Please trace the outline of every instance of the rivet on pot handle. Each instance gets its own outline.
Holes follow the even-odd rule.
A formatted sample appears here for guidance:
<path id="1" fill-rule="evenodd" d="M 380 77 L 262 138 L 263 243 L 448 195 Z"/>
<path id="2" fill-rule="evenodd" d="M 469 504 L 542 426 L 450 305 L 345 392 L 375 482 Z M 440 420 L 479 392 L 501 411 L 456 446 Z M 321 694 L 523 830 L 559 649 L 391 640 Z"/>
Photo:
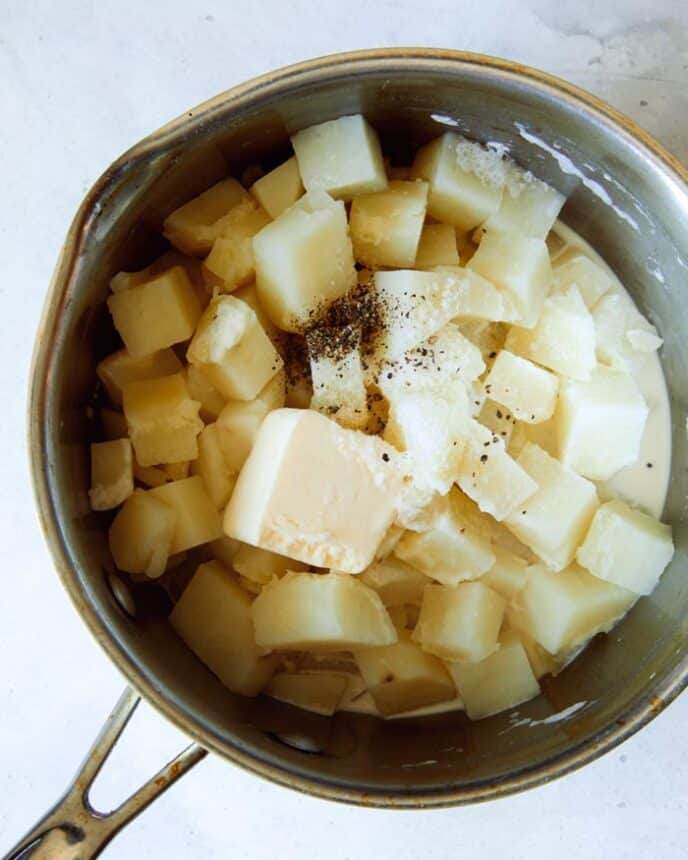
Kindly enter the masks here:
<path id="1" fill-rule="evenodd" d="M 63 797 L 2 860 L 90 860 L 97 857 L 115 835 L 171 785 L 206 755 L 207 751 L 196 744 L 191 744 L 116 809 L 108 813 L 102 813 L 94 809 L 89 800 L 90 788 L 125 728 L 140 700 L 139 695 L 127 687 L 107 719 L 78 772 Z"/>

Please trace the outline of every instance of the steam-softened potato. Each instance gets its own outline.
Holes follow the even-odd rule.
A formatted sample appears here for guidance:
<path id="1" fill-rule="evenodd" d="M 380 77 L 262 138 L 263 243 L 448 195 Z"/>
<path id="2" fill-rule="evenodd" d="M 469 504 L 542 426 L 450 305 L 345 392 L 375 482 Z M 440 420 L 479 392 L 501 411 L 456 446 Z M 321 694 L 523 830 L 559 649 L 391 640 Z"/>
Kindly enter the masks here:
<path id="1" fill-rule="evenodd" d="M 527 561 L 501 547 L 495 545 L 491 548 L 495 556 L 495 561 L 492 567 L 480 577 L 480 582 L 491 588 L 499 594 L 508 602 L 518 593 L 525 583 L 527 578 Z"/>
<path id="2" fill-rule="evenodd" d="M 247 458 L 253 446 L 259 429 L 269 410 L 264 400 L 257 398 L 251 401 L 229 401 L 223 408 L 216 423 L 218 438 L 228 469 L 234 475 L 238 474 Z"/>
<path id="3" fill-rule="evenodd" d="M 365 428 L 369 419 L 366 388 L 360 350 L 360 329 L 350 324 L 338 332 L 315 329 L 306 336 L 313 390 L 309 407 L 330 417 L 343 427 L 361 430 Z"/>
<path id="4" fill-rule="evenodd" d="M 501 350 L 498 355 L 485 381 L 485 389 L 489 397 L 508 409 L 518 419 L 528 423 L 538 423 L 549 419 L 553 414 L 556 406 L 559 383 L 555 375 L 529 361 L 506 350 Z"/>
<path id="5" fill-rule="evenodd" d="M 200 565 L 170 615 L 171 625 L 188 646 L 231 691 L 249 696 L 257 695 L 266 684 L 275 670 L 277 662 L 274 658 L 263 656 L 255 641 L 251 616 L 251 597 L 236 581 L 232 574 L 217 561 Z"/>
<path id="6" fill-rule="evenodd" d="M 377 562 L 362 573 L 359 578 L 363 583 L 375 590 L 388 608 L 401 606 L 405 604 L 420 604 L 422 600 L 423 590 L 429 578 L 416 568 L 402 561 L 394 555 L 390 555 L 383 561 Z"/>
<path id="7" fill-rule="evenodd" d="M 420 236 L 415 261 L 415 269 L 428 269 L 438 266 L 459 266 L 460 260 L 457 245 L 455 228 L 451 224 L 431 223 L 424 225 Z"/>
<path id="8" fill-rule="evenodd" d="M 498 211 L 489 217 L 481 226 L 480 231 L 489 232 L 515 233 L 544 240 L 552 227 L 565 201 L 565 197 L 546 183 L 533 177 L 527 179 L 521 174 L 521 181 L 510 185 L 505 189 Z"/>
<path id="9" fill-rule="evenodd" d="M 90 503 L 93 510 L 108 510 L 116 507 L 132 494 L 134 488 L 133 479 L 133 459 L 130 439 L 122 438 L 115 440 L 92 444 L 90 449 L 91 461 L 91 488 L 89 492 Z"/>
<path id="10" fill-rule="evenodd" d="M 320 650 L 350 650 L 391 644 L 397 641 L 397 635 L 382 601 L 375 591 L 349 575 L 334 573 L 327 574 L 289 573 L 282 578 L 268 583 L 254 602 L 252 609 L 256 640 L 260 646 L 269 649 L 300 650 L 314 648 Z"/>
<path id="11" fill-rule="evenodd" d="M 192 476 L 185 479 L 174 481 L 148 491 L 148 494 L 172 508 L 176 514 L 176 522 L 170 554 L 176 554 L 224 536 L 219 513 L 213 504 L 202 480 L 199 476 Z"/>
<path id="12" fill-rule="evenodd" d="M 275 577 L 282 577 L 289 571 L 306 571 L 309 567 L 297 561 L 247 544 L 240 544 L 233 557 L 232 564 L 234 570 L 242 576 L 260 585 L 266 584 Z"/>
<path id="13" fill-rule="evenodd" d="M 217 423 L 211 423 L 206 426 L 198 437 L 198 458 L 195 465 L 195 471 L 202 479 L 206 490 L 215 507 L 219 510 L 223 509 L 227 503 L 236 483 L 237 471 L 230 467 L 226 458 L 219 428 Z"/>
<path id="14" fill-rule="evenodd" d="M 151 491 L 135 490 L 115 516 L 109 530 L 109 545 L 115 563 L 118 569 L 130 573 L 146 574 L 150 578 L 160 577 L 165 570 L 168 558 L 172 553 L 177 517 L 175 509 L 164 501 L 153 495 Z"/>
<path id="15" fill-rule="evenodd" d="M 279 672 L 271 678 L 265 690 L 267 694 L 278 700 L 324 716 L 331 716 L 337 709 L 345 695 L 349 682 L 347 674 L 321 671 L 300 671 L 298 672 Z"/>
<path id="16" fill-rule="evenodd" d="M 182 370 L 182 365 L 174 352 L 170 349 L 165 349 L 134 359 L 124 348 L 109 355 L 98 364 L 96 370 L 98 377 L 102 383 L 112 403 L 118 406 L 122 406 L 122 393 L 125 385 L 131 382 L 157 378 L 177 373 Z"/>
<path id="17" fill-rule="evenodd" d="M 268 411 L 284 407 L 286 400 L 287 378 L 283 368 L 278 371 L 266 385 L 260 390 L 255 399 L 262 402 Z"/>
<path id="18" fill-rule="evenodd" d="M 189 364 L 184 367 L 184 376 L 189 396 L 200 403 L 200 409 L 199 414 L 204 421 L 209 423 L 216 420 L 227 400 L 212 384 L 205 374 L 199 368 Z"/>
<path id="19" fill-rule="evenodd" d="M 553 267 L 554 283 L 554 289 L 562 293 L 568 290 L 573 286 L 577 287 L 580 292 L 584 302 L 589 309 L 593 307 L 599 299 L 612 288 L 612 280 L 604 270 L 583 253 L 577 252 L 572 255 L 567 254 L 558 259 Z"/>
<path id="20" fill-rule="evenodd" d="M 235 207 L 228 215 L 222 232 L 214 242 L 211 250 L 203 264 L 203 274 L 208 283 L 226 293 L 230 292 L 252 281 L 255 276 L 255 261 L 253 247 L 253 237 L 271 221 L 265 211 L 257 207 L 253 201 L 249 199 Z"/>
<path id="21" fill-rule="evenodd" d="M 662 339 L 658 336 L 655 328 L 641 315 L 628 295 L 618 292 L 608 292 L 595 305 L 592 310 L 598 359 L 602 363 L 612 368 L 622 371 L 632 371 L 635 353 L 644 353 L 656 351 L 662 344 Z"/>
<path id="22" fill-rule="evenodd" d="M 293 205 L 303 194 L 305 190 L 301 178 L 296 157 L 292 157 L 256 181 L 249 190 L 260 205 L 268 214 L 271 219 L 275 219 L 286 209 Z"/>
<path id="23" fill-rule="evenodd" d="M 516 419 L 507 408 L 487 397 L 482 405 L 477 418 L 478 422 L 490 430 L 503 441 L 504 445 L 508 447 L 516 424 Z"/>

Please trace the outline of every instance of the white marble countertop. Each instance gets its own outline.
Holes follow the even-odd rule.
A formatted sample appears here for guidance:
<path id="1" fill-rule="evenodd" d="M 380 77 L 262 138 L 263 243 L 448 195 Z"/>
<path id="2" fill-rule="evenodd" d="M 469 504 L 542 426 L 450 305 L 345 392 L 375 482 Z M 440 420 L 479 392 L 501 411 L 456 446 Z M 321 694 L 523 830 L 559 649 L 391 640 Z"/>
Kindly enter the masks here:
<path id="1" fill-rule="evenodd" d="M 24 409 L 31 347 L 46 287 L 67 226 L 84 192 L 110 161 L 149 131 L 193 105 L 253 75 L 303 58 L 354 48 L 416 44 L 459 48 L 499 55 L 546 69 L 579 83 L 629 114 L 688 162 L 688 7 L 683 0 L 581 0 L 577 3 L 432 0 L 354 0 L 313 4 L 305 0 L 205 0 L 201 3 L 121 1 L 117 3 L 27 1 L 3 6 L 0 34 L 0 104 L 4 110 L 0 146 L 3 200 L 0 210 L 0 318 L 4 323 L 0 347 L 0 435 L 9 445 L 0 463 L 0 557 L 4 573 L 0 615 L 0 850 L 5 850 L 57 798 L 124 684 L 85 630 L 57 580 L 38 526 L 28 478 Z M 688 856 L 688 760 L 686 745 L 688 697 L 684 696 L 638 735 L 586 769 L 528 794 L 469 809 L 408 813 L 381 812 L 338 806 L 279 789 L 213 758 L 206 760 L 141 817 L 106 850 L 108 858 L 245 858 L 327 856 L 335 860 L 405 860 L 459 856 L 548 858 L 554 853 L 571 860 Z M 143 706 L 95 799 L 106 808 L 182 746 L 185 739 L 151 710 Z"/>

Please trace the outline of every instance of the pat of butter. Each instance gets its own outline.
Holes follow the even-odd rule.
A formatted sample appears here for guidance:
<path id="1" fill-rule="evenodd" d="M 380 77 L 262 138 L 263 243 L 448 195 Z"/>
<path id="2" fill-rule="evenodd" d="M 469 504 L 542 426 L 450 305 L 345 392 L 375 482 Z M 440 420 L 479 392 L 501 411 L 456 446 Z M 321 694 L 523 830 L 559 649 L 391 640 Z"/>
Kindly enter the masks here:
<path id="1" fill-rule="evenodd" d="M 362 572 L 372 561 L 377 548 L 394 519 L 402 490 L 403 476 L 398 452 L 381 439 L 341 427 L 334 421 L 311 410 L 279 409 L 270 413 L 261 425 L 252 450 L 240 474 L 225 514 L 224 525 L 227 536 L 317 566 L 352 573 Z"/>

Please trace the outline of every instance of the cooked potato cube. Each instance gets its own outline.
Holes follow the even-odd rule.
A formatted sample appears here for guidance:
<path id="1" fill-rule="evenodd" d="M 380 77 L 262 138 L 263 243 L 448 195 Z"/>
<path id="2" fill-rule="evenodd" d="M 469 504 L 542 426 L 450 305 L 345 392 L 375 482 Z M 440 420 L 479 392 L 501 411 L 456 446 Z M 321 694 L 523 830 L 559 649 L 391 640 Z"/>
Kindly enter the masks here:
<path id="1" fill-rule="evenodd" d="M 285 370 L 281 368 L 256 396 L 256 400 L 262 402 L 268 411 L 284 407 L 286 399 L 286 392 L 287 382 Z"/>
<path id="2" fill-rule="evenodd" d="M 132 494 L 134 488 L 133 481 L 133 460 L 130 440 L 124 438 L 111 441 L 90 444 L 91 462 L 91 489 L 88 491 L 92 510 L 107 510 L 116 507 Z"/>
<path id="3" fill-rule="evenodd" d="M 256 640 L 261 647 L 272 649 L 297 650 L 309 649 L 328 650 L 349 650 L 391 644 L 397 641 L 397 634 L 378 595 L 357 579 L 345 574 L 289 573 L 282 578 L 274 580 L 266 585 L 253 604 L 252 611 Z"/>
<path id="4" fill-rule="evenodd" d="M 382 190 L 388 185 L 379 142 L 376 132 L 360 114 L 342 117 L 301 130 L 291 138 L 303 183 L 308 192 L 321 189 L 336 198 L 349 200 L 358 195 Z"/>
<path id="5" fill-rule="evenodd" d="M 133 469 L 133 474 L 136 481 L 148 487 L 155 487 L 160 486 L 166 483 L 170 480 L 169 476 L 161 466 L 141 466 L 134 458 Z"/>
<path id="6" fill-rule="evenodd" d="M 611 289 L 613 284 L 611 279 L 605 271 L 588 257 L 581 253 L 576 253 L 572 256 L 568 254 L 558 259 L 553 267 L 554 289 L 560 292 L 565 292 L 573 286 L 577 287 L 580 292 L 584 302 L 589 309 L 593 307 L 599 299 Z"/>
<path id="7" fill-rule="evenodd" d="M 197 197 L 175 210 L 165 219 L 163 230 L 165 237 L 182 252 L 193 255 L 204 256 L 209 252 L 215 239 L 222 233 L 226 216 L 234 207 L 251 198 L 238 181 L 229 178 L 217 183 Z"/>
<path id="8" fill-rule="evenodd" d="M 567 656 L 598 633 L 608 631 L 638 598 L 633 592 L 599 579 L 577 565 L 573 564 L 561 572 L 549 571 L 543 564 L 529 567 L 527 581 L 516 597 L 514 605 L 518 626 L 523 628 L 553 656 Z"/>
<path id="9" fill-rule="evenodd" d="M 176 524 L 170 554 L 175 554 L 223 537 L 220 515 L 210 499 L 200 476 L 193 476 L 188 478 L 171 482 L 148 491 L 154 498 L 163 502 L 176 512 Z"/>
<path id="10" fill-rule="evenodd" d="M 505 524 L 522 542 L 528 546 L 553 570 L 561 570 L 569 565 L 575 556 L 576 550 L 586 533 L 599 502 L 595 485 L 564 466 L 536 445 L 527 442 L 516 461 L 538 485 L 536 492 L 522 503 L 520 507 L 505 519 Z"/>
<path id="11" fill-rule="evenodd" d="M 139 358 L 187 340 L 191 337 L 201 315 L 201 307 L 193 287 L 184 269 L 178 265 L 145 283 L 111 295 L 107 303 L 113 322 L 132 358 Z"/>
<path id="12" fill-rule="evenodd" d="M 212 384 L 205 374 L 198 367 L 189 364 L 184 367 L 184 376 L 189 396 L 200 403 L 200 417 L 207 422 L 211 422 L 216 420 L 227 400 Z"/>
<path id="13" fill-rule="evenodd" d="M 356 272 L 344 205 L 341 201 L 335 201 L 322 191 L 314 191 L 307 194 L 254 237 L 254 249 L 258 296 L 269 317 L 279 328 L 294 332 L 302 331 L 312 321 L 312 316 L 343 295 L 356 284 Z"/>
<path id="14" fill-rule="evenodd" d="M 385 190 L 355 197 L 351 205 L 349 224 L 355 259 L 368 267 L 387 267 L 409 268 L 414 264 L 425 217 L 428 191 L 427 183 L 420 181 L 392 181 Z"/>
<path id="15" fill-rule="evenodd" d="M 228 537 L 223 537 L 209 543 L 209 548 L 213 558 L 223 563 L 228 569 L 232 569 L 234 557 L 242 545 L 240 542 Z"/>
<path id="16" fill-rule="evenodd" d="M 622 293 L 606 293 L 596 304 L 592 310 L 597 348 L 597 356 L 600 362 L 618 370 L 626 371 L 632 369 L 634 351 L 651 352 L 656 350 L 662 345 L 662 339 L 658 337 L 656 330 L 638 311 L 630 298 Z"/>
<path id="17" fill-rule="evenodd" d="M 509 298 L 517 314 L 515 322 L 524 327 L 531 328 L 537 323 L 550 287 L 552 275 L 546 244 L 543 240 L 492 231 L 484 236 L 478 249 L 467 266 L 490 281 Z"/>
<path id="18" fill-rule="evenodd" d="M 412 167 L 411 177 L 426 179 L 430 184 L 428 211 L 431 216 L 439 221 L 448 223 L 466 231 L 480 224 L 499 209 L 504 181 L 503 171 L 498 162 L 502 161 L 501 157 L 485 149 L 478 144 L 467 140 L 452 132 L 447 132 L 418 151 Z"/>
<path id="19" fill-rule="evenodd" d="M 265 211 L 257 207 L 254 202 L 249 200 L 233 208 L 227 217 L 223 232 L 214 242 L 211 250 L 203 264 L 203 274 L 209 284 L 220 288 L 222 292 L 229 293 L 253 280 L 255 276 L 255 262 L 253 248 L 253 237 L 271 221 Z"/>
<path id="20" fill-rule="evenodd" d="M 203 280 L 200 260 L 183 254 L 173 248 L 164 253 L 144 269 L 133 272 L 121 271 L 110 280 L 110 289 L 114 293 L 142 284 L 176 266 L 184 268 L 193 286 L 200 304 L 203 309 L 210 301 L 210 294 Z"/>
<path id="21" fill-rule="evenodd" d="M 251 283 L 236 290 L 233 294 L 234 297 L 243 301 L 253 309 L 259 322 L 272 342 L 277 346 L 279 344 L 282 334 L 269 317 L 260 302 L 255 283 Z"/>
<path id="22" fill-rule="evenodd" d="M 236 482 L 237 471 L 229 466 L 225 457 L 224 447 L 220 438 L 220 431 L 217 423 L 211 423 L 204 428 L 198 439 L 199 452 L 197 462 L 197 472 L 203 480 L 207 492 L 215 507 L 219 510 L 224 508 L 230 497 Z"/>
<path id="23" fill-rule="evenodd" d="M 219 296 L 212 301 L 202 317 L 187 351 L 187 357 L 190 363 L 199 368 L 225 397 L 245 401 L 253 399 L 283 366 L 282 360 L 261 326 L 254 311 L 244 302 L 232 296 Z"/>
<path id="24" fill-rule="evenodd" d="M 428 269 L 438 266 L 459 266 L 460 260 L 457 248 L 456 231 L 452 225 L 438 223 L 424 224 L 421 234 L 415 260 L 415 269 Z"/>
<path id="25" fill-rule="evenodd" d="M 369 418 L 365 383 L 360 348 L 360 329 L 351 325 L 338 330 L 314 327 L 306 337 L 313 389 L 310 408 L 329 416 L 343 427 L 362 430 L 366 427 Z"/>
<path id="26" fill-rule="evenodd" d="M 516 632 L 506 631 L 501 635 L 498 650 L 478 662 L 464 662 L 448 664 L 448 668 L 464 703 L 466 712 L 470 719 L 476 720 L 488 717 L 532 699 L 539 694 L 540 688 L 529 661 L 524 646 Z"/>
<path id="27" fill-rule="evenodd" d="M 249 696 L 257 695 L 266 684 L 277 666 L 275 658 L 263 656 L 255 641 L 251 616 L 251 597 L 219 562 L 213 561 L 199 566 L 170 615 L 170 623 L 177 633 L 206 666 L 233 692 Z"/>
<path id="28" fill-rule="evenodd" d="M 490 232 L 515 233 L 544 240 L 555 222 L 566 198 L 545 182 L 533 177 L 505 189 L 498 211 L 481 224 L 481 231 Z"/>
<path id="29" fill-rule="evenodd" d="M 234 555 L 232 566 L 237 573 L 250 580 L 261 585 L 268 583 L 274 577 L 282 577 L 289 571 L 306 571 L 308 566 L 294 560 L 247 544 L 241 544 Z"/>
<path id="30" fill-rule="evenodd" d="M 606 480 L 622 468 L 637 461 L 648 412 L 648 407 L 632 376 L 598 366 L 592 373 L 589 381 L 561 380 L 559 398 L 555 419 L 559 444 L 559 455 L 563 464 L 591 480 Z"/>
<path id="31" fill-rule="evenodd" d="M 349 681 L 346 675 L 327 672 L 280 672 L 272 677 L 265 690 L 267 694 L 278 700 L 324 716 L 331 716 L 338 708 L 346 692 Z"/>
<path id="32" fill-rule="evenodd" d="M 128 427 L 125 416 L 120 412 L 106 408 L 100 409 L 100 419 L 104 436 L 106 440 L 114 440 L 128 437 Z"/>
<path id="33" fill-rule="evenodd" d="M 492 546 L 495 557 L 495 562 L 491 568 L 480 577 L 480 581 L 501 595 L 508 603 L 524 585 L 527 578 L 527 562 L 518 556 L 498 546 Z"/>
<path id="34" fill-rule="evenodd" d="M 421 604 L 424 586 L 428 583 L 428 578 L 416 568 L 409 565 L 393 555 L 371 566 L 360 575 L 360 580 L 378 593 L 387 608 L 401 606 L 405 604 Z"/>
<path id="35" fill-rule="evenodd" d="M 440 266 L 435 271 L 445 274 L 447 287 L 457 295 L 456 321 L 464 328 L 469 322 L 475 325 L 480 324 L 484 330 L 487 323 L 510 321 L 518 317 L 512 302 L 489 281 L 469 268 L 457 266 Z M 473 340 L 466 329 L 467 336 Z M 480 323 L 483 319 L 486 323 Z"/>
<path id="36" fill-rule="evenodd" d="M 641 595 L 646 595 L 652 592 L 674 554 L 671 527 L 637 510 L 631 508 L 621 500 L 613 500 L 601 506 L 596 512 L 584 541 L 578 550 L 577 562 L 595 576 Z"/>
<path id="37" fill-rule="evenodd" d="M 577 287 L 573 286 L 567 292 L 550 296 L 545 301 L 542 313 L 535 327 L 530 329 L 513 326 L 504 344 L 507 350 L 541 365 L 560 374 L 574 379 L 587 380 L 596 364 L 596 338 L 593 320 L 584 303 Z"/>
<path id="38" fill-rule="evenodd" d="M 498 648 L 498 636 L 502 623 L 506 602 L 500 595 L 479 581 L 461 583 L 454 588 L 441 585 L 429 585 L 425 587 L 419 620 L 412 637 L 425 651 L 449 661 L 475 661 L 482 660 Z"/>
<path id="39" fill-rule="evenodd" d="M 151 491 L 135 490 L 115 516 L 109 531 L 109 545 L 116 566 L 120 570 L 130 573 L 146 574 L 149 578 L 158 578 L 165 570 L 168 558 L 172 553 L 172 549 L 177 517 L 175 510 L 163 500 L 152 495 Z"/>
<path id="40" fill-rule="evenodd" d="M 267 212 L 271 219 L 275 219 L 285 210 L 294 204 L 303 194 L 305 190 L 300 175 L 296 157 L 292 157 L 256 181 L 249 190 L 263 209 Z"/>
<path id="41" fill-rule="evenodd" d="M 492 400 L 487 398 L 482 405 L 478 414 L 478 422 L 490 430 L 503 441 L 506 446 L 508 446 L 516 423 L 516 420 L 506 408 Z"/>
<path id="42" fill-rule="evenodd" d="M 98 377 L 104 386 L 111 401 L 118 406 L 122 406 L 122 392 L 125 385 L 131 382 L 157 378 L 174 374 L 182 370 L 182 364 L 171 349 L 164 349 L 139 358 L 134 358 L 130 356 L 126 349 L 121 349 L 109 355 L 98 364 L 96 370 Z"/>
<path id="43" fill-rule="evenodd" d="M 138 464 L 142 466 L 149 466 L 195 459 L 198 454 L 197 436 L 203 428 L 203 423 L 198 416 L 200 404 L 189 397 L 183 375 L 179 374 L 129 383 L 124 387 L 123 404 L 132 443 Z"/>
<path id="44" fill-rule="evenodd" d="M 559 384 L 556 376 L 531 362 L 506 350 L 501 350 L 498 355 L 485 381 L 485 389 L 489 397 L 509 410 L 514 417 L 527 423 L 539 423 L 552 417 L 555 409 Z"/>
<path id="45" fill-rule="evenodd" d="M 252 401 L 246 402 L 230 401 L 225 405 L 216 422 L 219 438 L 218 440 L 223 452 L 225 461 L 230 472 L 235 475 L 239 473 L 253 446 L 259 429 L 269 411 L 264 401 L 258 398 Z"/>
<path id="46" fill-rule="evenodd" d="M 408 634 L 402 634 L 396 644 L 355 652 L 355 658 L 364 681 L 374 700 L 378 710 L 385 716 L 414 710 L 421 707 L 448 701 L 455 698 L 456 691 L 450 675 L 440 659 L 424 652 L 420 646 L 411 641 Z"/>

